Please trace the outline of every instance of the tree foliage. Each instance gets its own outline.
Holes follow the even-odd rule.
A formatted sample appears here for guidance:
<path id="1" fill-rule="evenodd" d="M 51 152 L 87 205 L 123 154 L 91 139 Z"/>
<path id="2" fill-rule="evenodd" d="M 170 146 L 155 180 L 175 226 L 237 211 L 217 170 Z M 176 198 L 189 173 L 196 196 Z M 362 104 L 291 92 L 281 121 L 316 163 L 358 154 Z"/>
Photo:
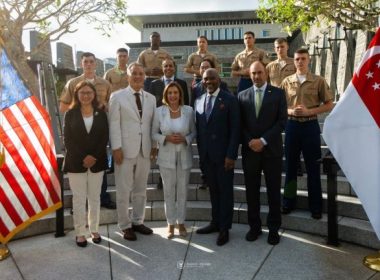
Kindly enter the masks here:
<path id="1" fill-rule="evenodd" d="M 367 30 L 374 30 L 378 24 L 378 18 L 380 14 L 380 9 L 376 0 L 289 0 L 284 0 L 280 1 L 274 0 L 259 0 L 259 4 L 258 17 L 267 22 L 273 22 L 282 24 L 289 33 L 300 28 L 303 31 L 308 30 L 311 25 L 318 24 L 322 21 L 333 22 L 338 23 L 347 28 L 351 28 Z"/>
<path id="2" fill-rule="evenodd" d="M 124 23 L 126 20 L 126 0 L 110 0 L 106 1 L 94 0 L 2 0 L 0 3 L 0 36 L 5 44 L 5 46 L 13 61 L 19 65 L 20 71 L 24 68 L 28 54 L 25 53 L 25 49 L 22 43 L 22 34 L 27 29 L 32 28 L 43 34 L 42 40 L 35 48 L 30 50 L 30 55 L 35 54 L 49 40 L 54 41 L 59 40 L 63 34 L 76 32 L 75 23 L 83 19 L 92 24 L 106 35 L 116 23 Z M 28 74 L 24 73 L 24 78 L 29 81 L 32 77 L 27 78 Z"/>

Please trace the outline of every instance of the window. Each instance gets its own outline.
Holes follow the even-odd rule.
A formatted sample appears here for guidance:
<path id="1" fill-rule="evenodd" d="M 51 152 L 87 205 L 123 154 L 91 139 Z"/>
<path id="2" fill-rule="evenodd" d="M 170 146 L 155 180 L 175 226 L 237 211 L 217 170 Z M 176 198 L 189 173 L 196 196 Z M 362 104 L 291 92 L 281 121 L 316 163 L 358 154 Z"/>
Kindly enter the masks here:
<path id="1" fill-rule="evenodd" d="M 262 37 L 270 37 L 270 30 L 262 30 Z"/>

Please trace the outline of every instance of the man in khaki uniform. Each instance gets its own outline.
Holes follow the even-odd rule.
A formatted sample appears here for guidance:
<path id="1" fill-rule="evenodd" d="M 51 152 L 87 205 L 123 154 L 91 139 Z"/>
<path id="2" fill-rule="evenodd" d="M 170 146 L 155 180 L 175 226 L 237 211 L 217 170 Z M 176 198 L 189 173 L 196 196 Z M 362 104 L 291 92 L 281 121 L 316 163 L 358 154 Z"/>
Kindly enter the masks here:
<path id="1" fill-rule="evenodd" d="M 296 71 L 293 58 L 288 57 L 288 52 L 289 46 L 287 40 L 284 38 L 277 38 L 274 43 L 274 49 L 277 55 L 277 59 L 271 62 L 266 66 L 269 76 L 269 80 L 271 84 L 276 87 L 280 87 L 282 81 L 288 76 L 295 73 Z"/>
<path id="2" fill-rule="evenodd" d="M 81 65 L 83 70 L 83 74 L 77 77 L 70 79 L 66 84 L 62 92 L 60 99 L 60 112 L 64 113 L 68 110 L 73 99 L 74 91 L 75 88 L 78 83 L 85 80 L 92 82 L 95 86 L 97 95 L 97 99 L 99 103 L 99 108 L 107 109 L 111 91 L 111 86 L 109 82 L 100 77 L 96 76 L 96 60 L 95 55 L 89 52 L 84 52 L 81 57 Z"/>
<path id="3" fill-rule="evenodd" d="M 128 54 L 128 50 L 124 48 L 119 48 L 117 51 L 117 64 L 114 68 L 110 69 L 105 73 L 104 78 L 106 80 L 111 84 L 111 92 L 113 92 L 123 88 L 125 88 L 129 85 L 128 80 L 127 69 L 127 65 L 129 57 Z"/>
<path id="4" fill-rule="evenodd" d="M 296 69 L 296 73 L 289 76 L 284 79 L 281 86 L 285 91 L 288 105 L 288 120 L 285 131 L 286 178 L 285 182 L 282 213 L 286 214 L 290 213 L 296 206 L 297 184 L 297 165 L 300 155 L 302 151 L 307 173 L 307 181 L 309 204 L 309 208 L 312 218 L 319 219 L 322 217 L 322 198 L 320 174 L 320 165 L 318 161 L 321 157 L 321 152 L 320 129 L 317 115 L 331 110 L 334 106 L 332 93 L 324 78 L 310 73 L 308 67 L 310 60 L 308 50 L 304 49 L 298 49 L 294 55 L 294 61 Z"/>
<path id="5" fill-rule="evenodd" d="M 216 67 L 212 67 L 215 68 L 219 71 L 220 71 L 220 67 L 217 59 L 215 55 L 212 53 L 208 51 L 208 40 L 206 36 L 198 36 L 197 41 L 198 51 L 195 52 L 190 54 L 184 69 L 185 72 L 194 75 L 193 85 L 201 81 L 202 80 L 202 76 L 200 72 L 200 65 L 202 61 L 206 59 L 212 61 L 215 66 Z"/>
<path id="6" fill-rule="evenodd" d="M 76 85 L 80 82 L 84 80 L 90 81 L 94 84 L 96 89 L 97 99 L 99 103 L 99 107 L 107 111 L 108 109 L 108 102 L 110 97 L 111 91 L 111 86 L 109 82 L 104 79 L 100 77 L 96 76 L 96 59 L 94 54 L 89 52 L 84 52 L 81 57 L 81 65 L 83 70 L 83 74 L 75 78 L 69 80 L 66 84 L 61 95 L 60 102 L 60 111 L 63 113 L 69 110 L 71 102 L 72 102 Z M 104 174 L 100 197 L 101 201 L 101 206 L 110 209 L 115 209 L 116 205 L 112 200 L 111 202 L 110 196 L 107 192 L 107 176 L 106 171 Z"/>
<path id="7" fill-rule="evenodd" d="M 237 92 L 244 90 L 252 86 L 252 81 L 250 77 L 249 69 L 251 64 L 256 61 L 261 61 L 265 65 L 269 63 L 270 61 L 266 52 L 263 50 L 255 47 L 255 36 L 252 31 L 248 31 L 244 33 L 244 43 L 246 47 L 243 51 L 237 54 L 231 66 L 231 73 L 232 77 L 239 77 L 241 78 L 238 85 Z"/>
<path id="8" fill-rule="evenodd" d="M 143 65 L 146 77 L 144 83 L 144 90 L 149 90 L 150 84 L 153 80 L 161 78 L 163 75 L 162 66 L 162 62 L 166 59 L 171 58 L 171 57 L 166 50 L 160 48 L 160 42 L 161 44 L 160 35 L 158 32 L 151 32 L 150 39 L 151 47 L 141 52 L 137 60 L 138 63 Z"/>

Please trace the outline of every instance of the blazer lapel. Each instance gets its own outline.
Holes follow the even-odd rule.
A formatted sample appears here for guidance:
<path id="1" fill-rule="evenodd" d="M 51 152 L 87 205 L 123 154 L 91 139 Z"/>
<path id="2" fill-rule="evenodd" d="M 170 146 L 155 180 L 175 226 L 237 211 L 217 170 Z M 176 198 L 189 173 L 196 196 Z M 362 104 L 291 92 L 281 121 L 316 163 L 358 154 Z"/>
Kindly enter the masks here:
<path id="1" fill-rule="evenodd" d="M 219 93 L 215 100 L 214 105 L 212 109 L 211 114 L 210 114 L 208 122 L 210 122 L 212 119 L 215 113 L 216 114 L 218 112 L 219 108 L 220 107 L 222 102 L 222 97 L 221 99 L 220 95 Z"/>

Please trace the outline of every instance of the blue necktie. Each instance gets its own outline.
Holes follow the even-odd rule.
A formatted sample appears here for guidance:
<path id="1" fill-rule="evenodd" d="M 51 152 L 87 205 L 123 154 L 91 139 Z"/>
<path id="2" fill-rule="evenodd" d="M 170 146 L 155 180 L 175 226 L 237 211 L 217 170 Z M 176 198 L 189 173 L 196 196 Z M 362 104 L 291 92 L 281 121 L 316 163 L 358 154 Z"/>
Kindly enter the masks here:
<path id="1" fill-rule="evenodd" d="M 207 96 L 208 100 L 206 106 L 206 112 L 205 110 L 206 116 L 207 122 L 211 114 L 212 110 L 212 100 L 213 96 L 211 95 L 209 95 Z"/>

